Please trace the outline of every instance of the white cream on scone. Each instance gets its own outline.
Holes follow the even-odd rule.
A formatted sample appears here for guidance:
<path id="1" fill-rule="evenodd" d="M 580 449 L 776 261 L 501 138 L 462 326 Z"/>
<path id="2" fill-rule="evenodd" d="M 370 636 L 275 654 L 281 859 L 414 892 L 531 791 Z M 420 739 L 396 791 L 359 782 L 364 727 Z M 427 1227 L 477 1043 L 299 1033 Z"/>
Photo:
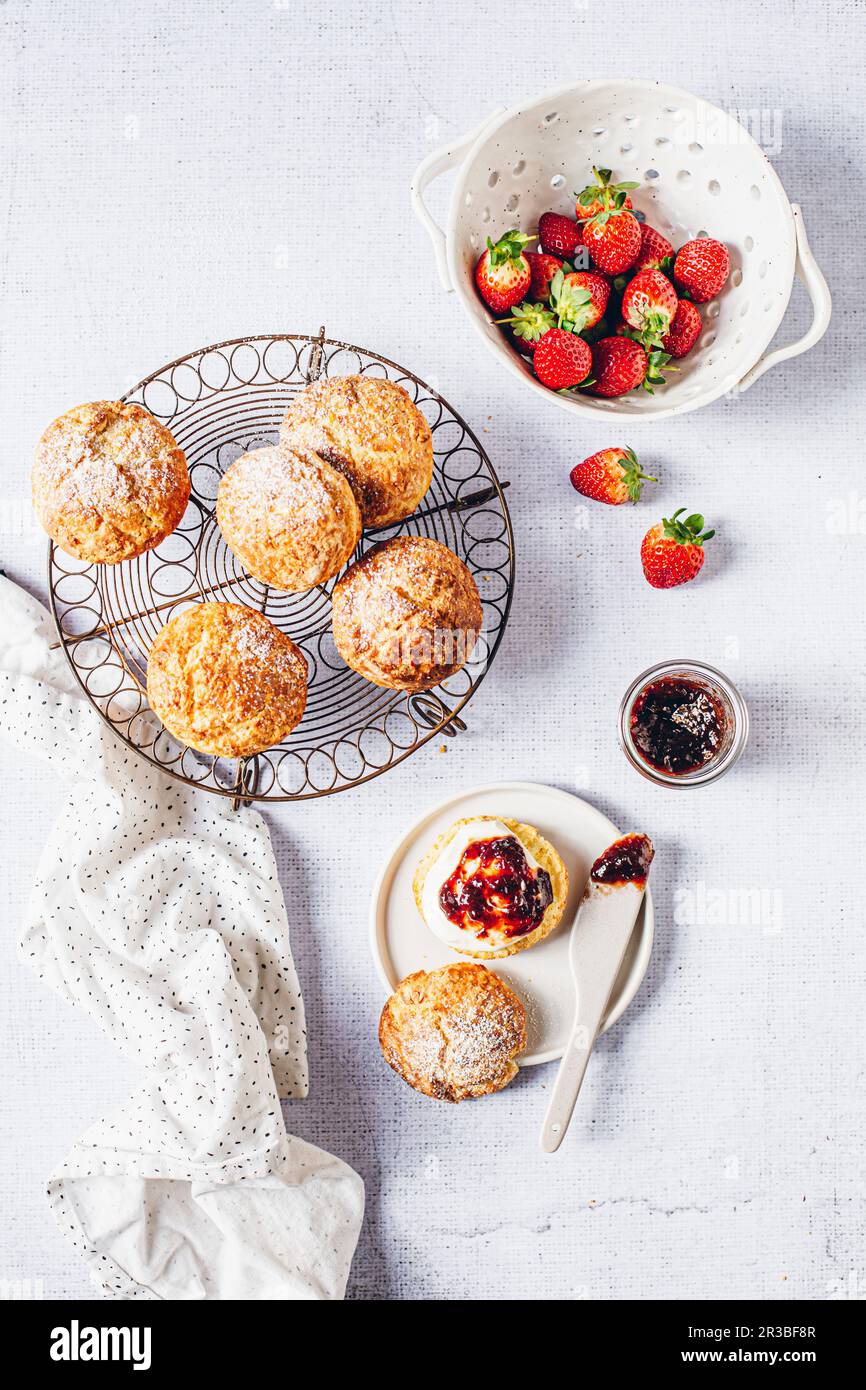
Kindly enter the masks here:
<path id="1" fill-rule="evenodd" d="M 427 872 L 421 897 L 422 914 L 428 927 L 446 945 L 455 950 L 469 950 L 474 954 L 492 954 L 514 943 L 514 937 L 491 926 L 487 928 L 481 937 L 469 929 L 461 928 L 450 920 L 443 911 L 439 899 L 440 891 L 456 870 L 467 848 L 475 842 L 511 837 L 519 842 L 531 872 L 538 872 L 540 865 L 523 841 L 510 827 L 496 819 L 477 819 L 460 826 L 453 837 L 443 848 Z"/>

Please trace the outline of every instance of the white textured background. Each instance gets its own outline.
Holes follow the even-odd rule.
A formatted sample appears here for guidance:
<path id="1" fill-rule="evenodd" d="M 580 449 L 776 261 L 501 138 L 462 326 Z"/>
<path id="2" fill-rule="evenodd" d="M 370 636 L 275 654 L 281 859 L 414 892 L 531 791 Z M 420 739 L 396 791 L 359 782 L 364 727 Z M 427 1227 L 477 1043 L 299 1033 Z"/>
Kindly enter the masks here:
<path id="1" fill-rule="evenodd" d="M 289 0 L 119 4 L 114 0 L 4 0 L 0 84 L 0 395 L 3 429 L 1 564 L 43 594 L 45 546 L 26 518 L 28 460 L 43 425 L 72 403 L 120 393 L 150 369 L 198 345 L 246 333 L 316 330 L 376 348 L 432 380 L 480 431 L 509 492 L 518 548 L 518 585 L 510 629 L 492 672 L 468 711 L 469 732 L 440 755 L 435 745 L 359 792 L 270 813 L 311 1029 L 312 1097 L 289 1108 L 289 1127 L 351 1161 L 367 1180 L 369 1210 L 349 1289 L 352 1298 L 713 1296 L 779 1299 L 866 1290 L 864 1223 L 863 617 L 866 503 L 862 458 L 864 298 L 862 203 L 864 8 L 858 0 L 627 4 L 614 0 L 543 5 L 435 0 L 380 5 Z M 534 400 L 499 369 L 437 282 L 427 238 L 410 213 L 406 185 L 426 151 L 475 124 L 493 107 L 574 78 L 618 71 L 685 85 L 723 106 L 781 114 L 781 138 L 771 156 L 790 196 L 801 202 L 814 249 L 835 294 L 835 320 L 819 348 L 767 376 L 748 395 L 617 438 Z M 543 1160 L 536 1143 L 552 1069 L 530 1069 L 502 1096 L 452 1109 L 418 1098 L 382 1065 L 374 1039 L 380 997 L 366 943 L 367 897 L 382 854 L 407 818 L 464 784 L 515 775 L 584 791 L 621 825 L 648 829 L 656 841 L 657 948 L 639 1000 L 599 1048 L 573 1128 L 559 1156 Z M 93 1026 L 47 995 L 16 962 L 13 941 L 58 789 L 37 764 L 0 757 L 4 926 L 0 980 L 3 1045 L 0 1278 L 41 1280 L 45 1296 L 87 1296 L 91 1285 L 47 1213 L 42 1180 L 88 1123 L 127 1092 L 133 1079 Z M 755 731 L 746 760 L 720 784 L 689 795 L 654 788 L 630 770 L 615 743 L 616 706 L 629 678 L 656 659 L 687 654 L 722 665 L 748 697 Z M 567 470 L 581 456 L 612 442 L 631 442 L 665 479 L 651 504 L 629 514 L 593 511 L 589 531 L 577 532 Z M 699 584 L 669 594 L 650 591 L 639 574 L 638 540 L 651 519 L 681 504 L 702 509 L 719 530 Z M 765 894 L 763 918 L 742 920 L 736 889 Z M 722 903 L 719 922 L 689 907 L 702 893 Z M 782 335 L 807 321 L 797 297 Z"/>

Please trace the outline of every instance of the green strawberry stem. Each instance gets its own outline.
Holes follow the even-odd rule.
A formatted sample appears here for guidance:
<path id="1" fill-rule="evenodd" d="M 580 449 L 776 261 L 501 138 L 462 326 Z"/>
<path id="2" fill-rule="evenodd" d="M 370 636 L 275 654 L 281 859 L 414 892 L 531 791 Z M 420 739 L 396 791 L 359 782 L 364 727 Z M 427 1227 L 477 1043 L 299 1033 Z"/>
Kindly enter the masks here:
<path id="1" fill-rule="evenodd" d="M 519 262 L 522 255 L 523 247 L 537 238 L 537 233 L 529 234 L 522 234 L 516 229 L 509 229 L 495 244 L 488 236 L 487 243 L 490 265 L 495 268 L 505 264 L 510 261 Z"/>
<path id="2" fill-rule="evenodd" d="M 671 518 L 663 518 L 663 529 L 665 538 L 681 544 L 691 544 L 699 546 L 716 534 L 715 529 L 704 531 L 704 517 L 696 512 L 683 520 L 679 519 L 685 508 L 681 507 L 674 512 Z"/>

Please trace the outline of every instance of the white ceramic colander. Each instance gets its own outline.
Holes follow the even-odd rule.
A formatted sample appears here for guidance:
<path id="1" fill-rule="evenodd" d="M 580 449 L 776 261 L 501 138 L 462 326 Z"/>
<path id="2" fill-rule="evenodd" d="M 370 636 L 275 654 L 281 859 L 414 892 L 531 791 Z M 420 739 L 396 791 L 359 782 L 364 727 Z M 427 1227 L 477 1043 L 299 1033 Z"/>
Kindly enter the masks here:
<path id="1" fill-rule="evenodd" d="M 682 90 L 638 80 L 588 80 L 494 115 L 470 135 L 433 153 L 417 168 L 412 185 L 413 206 L 431 236 L 444 288 L 456 291 L 470 317 L 494 354 L 531 389 L 571 412 L 603 412 L 619 418 L 661 418 L 698 408 L 732 390 L 744 390 L 773 365 L 806 351 L 821 338 L 830 320 L 831 302 L 826 282 L 809 249 L 800 207 L 791 204 L 764 151 L 733 116 Z M 639 180 L 640 188 L 633 196 L 636 208 L 677 247 L 704 233 L 725 242 L 731 252 L 732 274 L 718 301 L 701 307 L 705 328 L 698 345 L 653 396 L 641 390 L 613 400 L 551 392 L 538 382 L 525 360 L 512 349 L 475 290 L 473 270 L 489 235 L 495 239 L 510 227 L 534 231 L 541 213 L 550 208 L 574 216 L 574 192 L 590 181 L 592 165 L 612 168 L 616 180 Z M 813 322 L 797 342 L 766 351 L 787 309 L 796 272 L 812 300 Z M 441 230 L 422 201 L 428 183 L 459 164 L 446 233 Z"/>

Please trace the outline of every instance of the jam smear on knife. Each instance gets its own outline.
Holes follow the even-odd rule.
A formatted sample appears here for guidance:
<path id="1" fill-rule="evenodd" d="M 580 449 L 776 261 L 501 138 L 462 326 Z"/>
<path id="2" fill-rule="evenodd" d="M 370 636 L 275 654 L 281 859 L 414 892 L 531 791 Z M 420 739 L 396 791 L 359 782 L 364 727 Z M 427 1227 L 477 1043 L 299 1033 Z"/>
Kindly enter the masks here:
<path id="1" fill-rule="evenodd" d="M 595 861 L 590 872 L 590 881 L 597 883 L 612 886 L 630 882 L 639 887 L 645 884 L 654 853 L 651 840 L 644 834 L 629 834 L 613 842 Z"/>

